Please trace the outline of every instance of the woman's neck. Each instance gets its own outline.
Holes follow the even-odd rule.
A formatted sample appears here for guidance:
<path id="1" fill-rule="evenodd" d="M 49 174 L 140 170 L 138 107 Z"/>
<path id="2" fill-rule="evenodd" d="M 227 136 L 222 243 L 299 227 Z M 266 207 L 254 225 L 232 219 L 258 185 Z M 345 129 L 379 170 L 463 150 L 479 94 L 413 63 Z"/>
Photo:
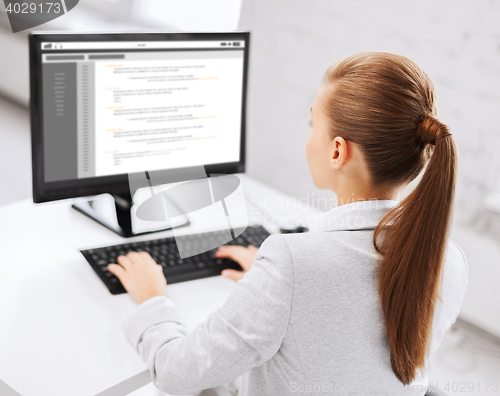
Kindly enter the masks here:
<path id="1" fill-rule="evenodd" d="M 400 196 L 401 188 L 394 189 L 388 190 L 383 190 L 365 189 L 362 188 L 358 189 L 352 189 L 341 191 L 335 191 L 337 198 L 337 202 L 338 206 L 351 203 L 363 201 L 374 200 L 393 200 L 398 201 Z"/>

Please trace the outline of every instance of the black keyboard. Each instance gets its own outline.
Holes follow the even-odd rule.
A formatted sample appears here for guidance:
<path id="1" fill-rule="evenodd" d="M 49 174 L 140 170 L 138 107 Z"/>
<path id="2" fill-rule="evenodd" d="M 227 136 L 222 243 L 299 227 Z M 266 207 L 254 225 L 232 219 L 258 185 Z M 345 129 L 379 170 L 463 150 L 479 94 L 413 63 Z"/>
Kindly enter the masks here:
<path id="1" fill-rule="evenodd" d="M 174 236 L 167 238 L 128 243 L 80 251 L 112 294 L 120 294 L 126 292 L 118 278 L 107 270 L 107 264 L 112 263 L 117 263 L 116 258 L 131 251 L 147 251 L 157 263 L 161 265 L 166 278 L 169 284 L 219 275 L 223 269 L 231 269 L 242 270 L 238 263 L 228 258 L 215 258 L 216 247 L 203 253 L 181 259 L 178 250 Z M 250 244 L 259 247 L 270 234 L 263 226 L 250 226 L 240 235 L 225 245 L 241 245 L 246 246 Z M 191 241 L 198 244 L 200 240 L 209 246 L 217 246 L 217 240 L 221 239 L 221 233 L 227 234 L 228 231 L 216 231 L 182 236 L 183 243 Z"/>

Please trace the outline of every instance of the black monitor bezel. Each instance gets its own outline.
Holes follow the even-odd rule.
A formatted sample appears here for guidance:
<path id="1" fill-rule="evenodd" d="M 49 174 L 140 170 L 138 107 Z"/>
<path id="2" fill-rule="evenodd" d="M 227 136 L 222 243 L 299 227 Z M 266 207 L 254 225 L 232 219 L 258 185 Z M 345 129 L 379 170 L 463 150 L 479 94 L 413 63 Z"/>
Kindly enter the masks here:
<path id="1" fill-rule="evenodd" d="M 123 33 L 89 33 L 59 32 L 55 33 L 33 32 L 29 35 L 30 92 L 31 135 L 32 161 L 33 202 L 39 203 L 71 198 L 90 196 L 106 193 L 120 195 L 129 193 L 128 174 L 77 179 L 52 182 L 44 182 L 43 124 L 43 113 L 42 88 L 38 83 L 41 79 L 41 42 L 104 41 L 167 41 L 194 40 L 198 41 L 207 40 L 244 40 L 244 55 L 240 152 L 240 162 L 204 165 L 206 172 L 210 174 L 222 174 L 241 173 L 245 171 L 246 159 L 246 111 L 248 72 L 249 44 L 250 32 L 234 32 L 216 32 L 198 33 L 179 32 Z M 184 181 L 181 177 L 174 181 Z M 64 50 L 55 50 L 60 54 Z"/>

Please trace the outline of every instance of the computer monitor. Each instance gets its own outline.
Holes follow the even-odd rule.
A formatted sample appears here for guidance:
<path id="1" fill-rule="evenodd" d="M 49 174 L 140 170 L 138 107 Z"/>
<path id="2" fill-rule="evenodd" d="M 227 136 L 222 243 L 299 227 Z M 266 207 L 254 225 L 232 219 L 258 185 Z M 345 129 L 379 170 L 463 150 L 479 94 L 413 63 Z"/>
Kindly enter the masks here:
<path id="1" fill-rule="evenodd" d="M 34 32 L 29 36 L 33 183 L 33 199 L 35 203 L 109 193 L 115 198 L 117 219 L 120 227 L 110 227 L 89 210 L 73 205 L 79 210 L 124 236 L 132 236 L 131 210 L 134 191 L 130 191 L 129 176 L 142 173 L 154 174 L 156 180 L 168 182 L 189 180 L 193 174 L 190 170 L 203 165 L 208 174 L 225 174 L 245 172 L 245 117 L 249 40 L 249 32 L 207 33 L 91 33 Z"/>

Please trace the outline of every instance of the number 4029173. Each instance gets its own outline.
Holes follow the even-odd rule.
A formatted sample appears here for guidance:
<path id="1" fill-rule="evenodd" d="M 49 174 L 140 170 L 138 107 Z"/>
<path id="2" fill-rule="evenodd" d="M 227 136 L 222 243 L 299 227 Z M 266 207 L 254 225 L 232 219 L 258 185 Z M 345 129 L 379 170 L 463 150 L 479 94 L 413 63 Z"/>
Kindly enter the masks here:
<path id="1" fill-rule="evenodd" d="M 26 14 L 30 13 L 32 14 L 37 13 L 41 14 L 42 13 L 59 13 L 62 11 L 60 3 L 45 2 L 35 3 L 12 3 L 12 2 L 7 5 L 6 10 L 9 13 L 22 14 Z"/>

